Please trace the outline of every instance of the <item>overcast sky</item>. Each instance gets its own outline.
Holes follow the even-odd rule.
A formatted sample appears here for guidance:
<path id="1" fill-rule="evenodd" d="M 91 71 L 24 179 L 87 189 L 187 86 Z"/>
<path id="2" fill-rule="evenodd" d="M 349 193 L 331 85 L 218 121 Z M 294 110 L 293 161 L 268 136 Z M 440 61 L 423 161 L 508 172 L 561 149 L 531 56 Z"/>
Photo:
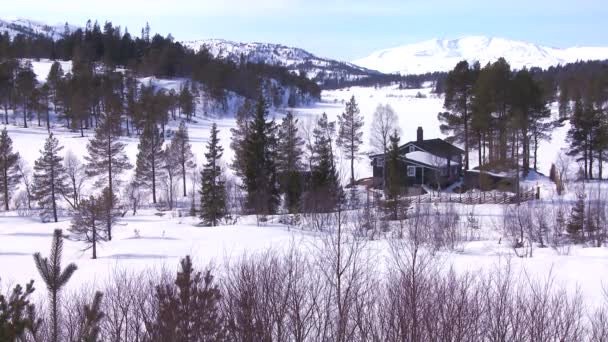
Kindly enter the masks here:
<path id="1" fill-rule="evenodd" d="M 458 1 L 448 0 L 374 0 L 166 0 L 160 1 L 126 0 L 73 1 L 63 0 L 5 0 L 1 7 L 1 16 L 35 19 L 53 24 L 67 21 L 71 24 L 83 26 L 88 18 L 102 22 L 107 20 L 127 28 L 133 33 L 139 33 L 142 26 L 149 22 L 153 31 L 165 35 L 170 33 L 178 40 L 190 40 L 206 38 L 221 38 L 239 41 L 271 42 L 300 47 L 322 56 L 350 60 L 365 56 L 376 50 L 436 38 L 456 38 L 467 35 L 483 35 L 521 40 L 557 47 L 565 47 L 577 45 L 608 46 L 608 0 L 485 0 Z"/>

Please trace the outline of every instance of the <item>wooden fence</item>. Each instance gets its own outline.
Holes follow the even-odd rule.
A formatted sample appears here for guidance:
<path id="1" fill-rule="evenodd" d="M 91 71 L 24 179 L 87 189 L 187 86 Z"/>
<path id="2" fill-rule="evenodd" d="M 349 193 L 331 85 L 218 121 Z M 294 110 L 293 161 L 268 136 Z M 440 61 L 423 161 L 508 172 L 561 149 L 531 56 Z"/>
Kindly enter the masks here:
<path id="1" fill-rule="evenodd" d="M 481 204 L 511 204 L 520 202 L 524 202 L 537 199 L 538 194 L 536 189 L 529 189 L 527 190 L 523 190 L 518 198 L 517 194 L 511 193 L 494 191 L 490 192 L 469 192 L 461 194 L 451 193 L 430 193 L 418 196 L 410 197 L 411 200 L 420 203 L 457 203 L 470 205 Z"/>

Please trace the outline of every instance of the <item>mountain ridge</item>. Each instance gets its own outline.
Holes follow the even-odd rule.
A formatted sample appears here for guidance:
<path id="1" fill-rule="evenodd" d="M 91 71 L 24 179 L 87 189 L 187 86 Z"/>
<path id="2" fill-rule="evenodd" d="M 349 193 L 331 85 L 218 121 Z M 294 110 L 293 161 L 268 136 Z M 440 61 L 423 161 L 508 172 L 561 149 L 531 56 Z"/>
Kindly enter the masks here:
<path id="1" fill-rule="evenodd" d="M 398 73 L 403 75 L 412 74 L 421 74 L 438 71 L 449 71 L 460 61 L 464 59 L 470 62 L 478 61 L 483 65 L 503 57 L 516 69 L 536 67 L 544 68 L 579 61 L 608 59 L 608 47 L 600 47 L 578 46 L 567 48 L 559 48 L 544 46 L 540 44 L 497 37 L 479 36 L 466 36 L 456 39 L 433 39 L 376 51 L 365 57 L 351 62 L 355 64 L 389 74 Z"/>
<path id="2" fill-rule="evenodd" d="M 302 48 L 288 46 L 281 44 L 258 42 L 238 42 L 222 39 L 201 39 L 201 40 L 179 41 L 184 45 L 196 51 L 205 47 L 213 57 L 227 59 L 239 64 L 243 57 L 245 61 L 256 63 L 262 62 L 269 64 L 283 66 L 294 72 L 305 71 L 308 77 L 321 83 L 329 78 L 333 80 L 340 79 L 350 81 L 381 74 L 377 71 L 347 62 L 318 56 Z"/>

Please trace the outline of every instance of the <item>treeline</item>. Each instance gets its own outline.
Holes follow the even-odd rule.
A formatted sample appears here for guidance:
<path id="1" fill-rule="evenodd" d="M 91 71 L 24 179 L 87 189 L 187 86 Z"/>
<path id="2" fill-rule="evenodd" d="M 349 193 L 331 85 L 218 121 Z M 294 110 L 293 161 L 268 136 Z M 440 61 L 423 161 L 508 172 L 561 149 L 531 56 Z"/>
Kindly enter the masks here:
<path id="1" fill-rule="evenodd" d="M 532 169 L 537 170 L 538 147 L 540 142 L 551 138 L 551 131 L 561 123 L 552 119 L 547 96 L 540 82 L 534 78 L 532 72 L 525 69 L 514 73 L 507 62 L 502 58 L 481 68 L 478 63 L 471 65 L 465 61 L 460 62 L 447 76 L 445 87 L 444 112 L 438 114 L 442 132 L 451 135 L 450 139 L 464 146 L 465 154 L 464 166 L 466 171 L 470 167 L 469 152 L 477 150 L 478 166 L 493 169 L 511 169 L 521 166 L 525 175 Z"/>
<path id="2" fill-rule="evenodd" d="M 35 162 L 33 174 L 15 149 L 6 129 L 2 130 L 0 137 L 0 197 L 5 210 L 10 210 L 12 202 L 17 209 L 32 210 L 35 202 L 44 221 L 57 221 L 62 202 L 68 203 L 74 220 L 85 220 L 83 238 L 93 246 L 99 241 L 112 239 L 112 226 L 118 214 L 132 208 L 134 214 L 145 198 L 151 197 L 153 205 L 160 205 L 159 197 L 163 197 L 166 208 L 173 209 L 178 198 L 191 194 L 192 215 L 198 214 L 206 225 L 216 225 L 232 215 L 255 214 L 262 217 L 279 213 L 332 212 L 343 202 L 342 182 L 336 166 L 335 150 L 340 147 L 351 162 L 350 185 L 355 183 L 354 162 L 359 157 L 362 140 L 363 120 L 354 96 L 347 104 L 338 122 L 330 122 L 324 113 L 315 124 L 304 131 L 296 118 L 289 112 L 280 123 L 268 117 L 268 104 L 262 95 L 257 102 L 246 101 L 237 113 L 237 127 L 232 130 L 231 146 L 236 153 L 231 165 L 235 174 L 241 181 L 238 189 L 235 181 L 227 178 L 222 161 L 223 148 L 218 138 L 219 131 L 216 125 L 212 126 L 205 156 L 206 162 L 201 169 L 196 169 L 185 120 L 170 134 L 164 129 L 168 112 L 158 112 L 154 102 L 166 99 L 167 95 L 155 93 L 147 87 L 141 87 L 141 100 L 132 102 L 131 92 L 127 91 L 127 108 L 143 106 L 145 116 L 140 120 L 121 116 L 119 95 L 109 91 L 98 114 L 84 119 L 66 118 L 78 124 L 81 130 L 88 125 L 95 126 L 95 134 L 87 143 L 87 154 L 83 161 L 71 153 L 64 153 L 58 139 L 50 132 L 40 156 Z M 120 137 L 129 127 L 139 135 L 138 153 L 133 165 L 126 155 Z M 84 196 L 82 188 L 85 181 L 95 181 L 96 189 L 103 189 L 94 197 Z M 135 176 L 125 187 L 117 188 L 121 174 L 135 166 Z M 189 111 L 191 98 L 180 106 L 180 112 Z M 187 189 L 187 179 L 192 179 L 198 189 Z M 13 194 L 21 187 L 22 191 L 13 199 Z M 116 198 L 119 193 L 123 194 L 123 201 Z M 182 90 L 188 94 L 188 87 Z"/>
<path id="3" fill-rule="evenodd" d="M 365 241 L 341 229 L 349 225 L 357 226 L 357 219 L 337 213 L 329 215 L 335 233 L 320 237 L 315 248 L 293 247 L 281 252 L 272 250 L 227 261 L 219 268 L 196 269 L 190 257 L 182 258 L 177 274 L 133 273 L 118 270 L 103 284 L 88 289 L 81 285 L 70 292 L 65 288 L 74 273 L 79 271 L 74 263 L 61 267 L 63 235 L 59 229 L 55 232 L 50 256 L 44 259 L 38 252 L 33 259 L 48 291 L 48 301 L 40 303 L 33 298 L 38 292 L 32 280 L 24 286 L 16 285 L 7 296 L 0 295 L 0 340 L 5 341 L 281 341 L 479 341 L 494 340 L 549 341 L 605 341 L 608 337 L 608 306 L 593 298 L 595 305 L 589 307 L 582 293 L 561 288 L 551 279 L 538 280 L 515 271 L 508 260 L 486 272 L 460 272 L 440 266 L 441 260 L 429 253 L 417 237 L 418 231 L 413 224 L 409 226 L 407 239 L 395 239 L 389 245 L 389 251 L 383 261 L 374 256 Z"/>
<path id="4" fill-rule="evenodd" d="M 568 133 L 570 148 L 568 153 L 582 163 L 581 178 L 593 179 L 595 170 L 603 179 L 603 164 L 608 146 L 608 116 L 606 111 L 608 100 L 608 64 L 604 62 L 584 62 L 549 68 L 545 71 L 536 68 L 514 72 L 503 58 L 482 68 L 478 64 L 470 65 L 466 62 L 459 63 L 447 76 L 445 83 L 445 96 L 444 107 L 447 111 L 439 114 L 442 132 L 452 134 L 451 139 L 463 145 L 465 150 L 465 169 L 469 168 L 468 151 L 477 150 L 478 165 L 491 169 L 514 168 L 519 165 L 526 175 L 530 169 L 537 169 L 538 146 L 541 141 L 550 140 L 552 130 L 563 125 L 564 121 L 569 120 L 571 127 Z M 559 118 L 552 117 L 549 106 L 554 102 L 559 102 Z"/>
<path id="5" fill-rule="evenodd" d="M 292 102 L 296 103 L 308 97 L 315 99 L 320 97 L 320 90 L 316 83 L 299 74 L 295 74 L 282 67 L 248 62 L 236 63 L 215 58 L 207 50 L 194 51 L 176 42 L 170 34 L 166 37 L 156 34 L 151 36 L 149 25 L 142 29 L 140 36 L 132 36 L 125 28 L 124 33 L 120 26 L 115 26 L 110 22 L 106 22 L 102 27 L 96 22 L 88 21 L 84 29 L 79 28 L 72 32 L 67 24 L 62 38 L 55 40 L 43 35 L 35 35 L 17 34 L 12 40 L 6 32 L 0 36 L 0 60 L 23 58 L 62 60 L 66 61 L 70 60 L 85 64 L 102 63 L 105 68 L 121 67 L 132 71 L 136 77 L 154 76 L 166 78 L 187 77 L 203 84 L 207 92 L 219 101 L 225 99 L 226 91 L 231 91 L 251 99 L 258 98 L 261 88 L 260 84 L 273 79 L 280 83 L 275 91 L 294 96 Z"/>

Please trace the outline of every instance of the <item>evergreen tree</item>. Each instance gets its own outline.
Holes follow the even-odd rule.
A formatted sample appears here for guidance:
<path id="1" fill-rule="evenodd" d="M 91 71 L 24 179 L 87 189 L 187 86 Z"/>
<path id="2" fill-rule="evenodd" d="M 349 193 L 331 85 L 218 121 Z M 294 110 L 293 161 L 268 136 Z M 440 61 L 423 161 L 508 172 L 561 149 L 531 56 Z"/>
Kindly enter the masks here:
<path id="1" fill-rule="evenodd" d="M 567 224 L 566 229 L 571 238 L 575 239 L 581 237 L 585 229 L 586 215 L 586 207 L 585 200 L 586 196 L 583 189 L 583 191 L 577 191 L 577 199 L 574 205 L 571 209 L 570 217 Z"/>
<path id="2" fill-rule="evenodd" d="M 157 181 L 162 173 L 163 153 L 163 147 L 164 139 L 156 124 L 149 123 L 145 126 L 138 145 L 138 150 L 135 173 L 138 182 L 147 186 L 152 190 L 153 204 L 157 203 L 156 191 L 157 187 Z"/>
<path id="3" fill-rule="evenodd" d="M 77 269 L 77 267 L 74 263 L 70 263 L 65 269 L 62 270 L 61 263 L 63 244 L 63 237 L 61 229 L 56 229 L 54 232 L 50 255 L 49 258 L 43 258 L 40 253 L 34 253 L 34 260 L 38 271 L 48 290 L 51 304 L 51 342 L 58 342 L 60 337 L 59 325 L 60 313 L 59 315 L 60 301 L 59 293 L 67 283 Z"/>
<path id="4" fill-rule="evenodd" d="M 0 103 L 4 110 L 4 122 L 7 126 L 9 123 L 9 113 L 8 115 L 9 108 L 13 108 L 14 101 L 15 87 L 15 77 L 16 71 L 18 67 L 18 60 L 10 59 L 0 63 Z"/>
<path id="5" fill-rule="evenodd" d="M 58 154 L 64 147 L 59 145 L 59 142 L 52 133 L 47 138 L 39 159 L 35 161 L 34 170 L 34 196 L 42 210 L 41 215 L 45 221 L 50 214 L 56 223 L 58 222 L 57 207 L 57 199 L 66 187 L 66 176 L 63 164 L 63 158 Z"/>
<path id="6" fill-rule="evenodd" d="M 544 100 L 542 88 L 532 77 L 530 73 L 525 69 L 518 72 L 512 82 L 512 86 L 510 92 L 514 122 L 513 126 L 520 130 L 522 150 L 522 158 L 523 172 L 527 175 L 530 169 L 531 147 L 530 136 L 536 145 L 534 155 L 536 160 L 537 145 L 539 141 L 549 137 L 548 133 L 552 127 L 551 123 L 546 123 L 551 115 Z"/>
<path id="7" fill-rule="evenodd" d="M 219 164 L 223 153 L 223 149 L 219 144 L 218 131 L 217 126 L 214 122 L 211 129 L 211 135 L 207 147 L 207 153 L 204 154 L 207 161 L 201 173 L 201 180 L 202 184 L 200 193 L 201 195 L 201 217 L 206 225 L 216 226 L 221 219 L 226 216 L 226 191 L 221 168 Z"/>
<path id="8" fill-rule="evenodd" d="M 279 172 L 282 191 L 285 195 L 285 205 L 290 213 L 296 213 L 300 205 L 303 185 L 301 171 L 303 169 L 302 160 L 304 140 L 298 135 L 298 119 L 294 118 L 293 113 L 289 112 L 281 123 L 278 132 L 277 168 Z"/>
<path id="9" fill-rule="evenodd" d="M 342 197 L 342 191 L 339 183 L 332 147 L 332 138 L 334 129 L 334 122 L 329 122 L 325 113 L 317 120 L 317 125 L 313 131 L 314 141 L 314 151 L 313 164 L 311 172 L 311 184 L 310 189 L 306 197 L 306 202 L 305 206 L 308 212 L 329 212 L 335 209 Z"/>
<path id="10" fill-rule="evenodd" d="M 403 166 L 400 161 L 399 144 L 400 138 L 396 130 L 390 137 L 390 146 L 386 155 L 386 160 L 385 165 L 386 169 L 385 190 L 387 200 L 387 204 L 391 213 L 392 219 L 397 219 L 398 215 L 398 204 L 399 196 L 401 195 L 404 184 L 402 182 Z"/>
<path id="11" fill-rule="evenodd" d="M 247 193 L 246 206 L 247 210 L 251 213 L 266 215 L 275 214 L 280 201 L 276 165 L 276 126 L 274 120 L 267 121 L 268 109 L 264 97 L 260 97 L 256 106 L 255 116 L 249 125 L 249 131 L 245 139 L 243 148 L 245 152 L 243 183 L 245 189 Z"/>
<path id="12" fill-rule="evenodd" d="M 20 182 L 21 176 L 18 169 L 19 153 L 13 152 L 12 141 L 7 132 L 5 127 L 0 134 L 0 195 L 6 211 L 9 211 L 9 205 L 12 193 Z"/>
<path id="13" fill-rule="evenodd" d="M 479 69 L 479 64 L 476 64 L 471 68 L 466 60 L 458 63 L 454 69 L 448 73 L 446 84 L 446 91 L 444 103 L 444 108 L 448 111 L 437 114 L 439 121 L 442 122 L 441 129 L 443 133 L 452 133 L 452 140 L 463 143 L 464 145 L 464 158 L 465 170 L 469 170 L 469 151 L 471 116 L 471 105 L 473 93 L 473 87 L 476 80 Z"/>
<path id="14" fill-rule="evenodd" d="M 79 332 L 78 341 L 87 342 L 95 342 L 100 341 L 99 337 L 101 330 L 100 326 L 105 315 L 102 311 L 101 307 L 101 303 L 103 296 L 102 292 L 97 291 L 94 296 L 93 302 L 90 304 L 85 304 L 83 309 L 84 313 L 84 320 L 80 324 L 82 328 Z"/>
<path id="15" fill-rule="evenodd" d="M 49 87 L 49 91 L 54 111 L 58 113 L 58 108 L 60 104 L 60 89 L 62 85 L 61 83 L 64 76 L 64 72 L 60 63 L 56 61 L 52 65 L 46 80 L 46 83 Z"/>
<path id="16" fill-rule="evenodd" d="M 36 75 L 33 70 L 33 67 L 30 61 L 26 61 L 24 65 L 19 68 L 16 78 L 16 87 L 17 93 L 21 103 L 23 115 L 24 128 L 28 128 L 27 123 L 30 117 L 32 108 L 32 97 L 36 88 L 37 81 L 36 80 Z"/>
<path id="17" fill-rule="evenodd" d="M 350 160 L 351 176 L 350 184 L 354 186 L 355 180 L 354 161 L 359 158 L 359 150 L 362 143 L 362 139 L 363 133 L 362 129 L 364 124 L 363 116 L 360 115 L 360 111 L 357 104 L 354 96 L 352 96 L 349 102 L 346 103 L 345 110 L 339 117 L 339 127 L 337 143 L 343 150 L 347 156 L 347 159 Z"/>
<path id="18" fill-rule="evenodd" d="M 72 234 L 75 240 L 85 242 L 87 246 L 82 250 L 92 250 L 92 259 L 97 259 L 97 245 L 102 242 L 107 240 L 107 199 L 103 194 L 99 197 L 91 196 L 87 199 L 82 200 L 78 209 L 72 218 L 71 227 L 69 230 Z M 110 218 L 113 225 L 116 220 L 116 215 L 111 214 Z M 108 194 L 107 189 L 103 193 Z"/>
<path id="19" fill-rule="evenodd" d="M 186 197 L 187 195 L 186 180 L 187 182 L 187 171 L 195 167 L 194 156 L 191 149 L 191 145 L 189 142 L 189 137 L 188 130 L 183 120 L 180 125 L 171 142 L 171 151 L 174 151 L 176 154 L 178 165 L 180 168 L 183 185 L 183 196 Z"/>
<path id="20" fill-rule="evenodd" d="M 34 281 L 32 280 L 24 286 L 17 284 L 6 296 L 0 293 L 0 341 L 25 341 L 26 330 L 32 332 L 38 330 L 43 320 L 36 318 L 35 306 L 32 302 L 31 296 L 35 290 L 33 285 Z"/>
<path id="21" fill-rule="evenodd" d="M 174 284 L 160 285 L 156 287 L 155 297 L 157 305 L 155 311 L 157 315 L 155 320 L 147 325 L 147 329 L 153 341 L 222 341 L 226 339 L 226 332 L 220 309 L 221 293 L 218 287 L 214 283 L 214 278 L 209 270 L 202 274 L 193 270 L 191 258 L 188 256 L 180 261 L 181 268 L 178 272 Z"/>
<path id="22" fill-rule="evenodd" d="M 195 106 L 194 97 L 190 91 L 189 87 L 186 85 L 180 90 L 179 98 L 180 114 L 185 114 L 186 120 L 190 121 L 195 110 Z"/>
<path id="23" fill-rule="evenodd" d="M 245 140 L 249 133 L 249 124 L 255 114 L 255 106 L 248 100 L 246 100 L 236 113 L 236 128 L 231 128 L 231 141 L 230 146 L 234 153 L 235 157 L 231 166 L 237 176 L 243 178 L 245 171 L 246 152 L 244 148 L 245 144 Z"/>
<path id="24" fill-rule="evenodd" d="M 87 163 L 86 175 L 90 177 L 99 177 L 96 186 L 101 187 L 107 186 L 109 193 L 111 194 L 110 199 L 114 197 L 113 184 L 122 173 L 132 167 L 124 151 L 125 145 L 119 141 L 118 133 L 120 126 L 120 118 L 115 115 L 105 115 L 101 124 L 96 128 L 94 138 L 90 140 L 87 146 L 88 156 L 84 156 Z M 113 222 L 107 221 L 106 225 L 108 236 L 108 240 L 112 240 L 111 227 Z M 110 207 L 114 207 L 115 203 L 110 203 Z"/>
<path id="25" fill-rule="evenodd" d="M 583 170 L 585 179 L 592 178 L 592 153 L 593 143 L 592 134 L 594 125 L 598 124 L 595 114 L 590 104 L 587 102 L 585 103 L 580 97 L 574 100 L 574 103 L 572 116 L 570 121 L 571 125 L 570 129 L 568 132 L 568 140 L 570 144 L 570 149 L 567 153 L 572 156 L 578 156 L 577 161 L 583 161 Z"/>

